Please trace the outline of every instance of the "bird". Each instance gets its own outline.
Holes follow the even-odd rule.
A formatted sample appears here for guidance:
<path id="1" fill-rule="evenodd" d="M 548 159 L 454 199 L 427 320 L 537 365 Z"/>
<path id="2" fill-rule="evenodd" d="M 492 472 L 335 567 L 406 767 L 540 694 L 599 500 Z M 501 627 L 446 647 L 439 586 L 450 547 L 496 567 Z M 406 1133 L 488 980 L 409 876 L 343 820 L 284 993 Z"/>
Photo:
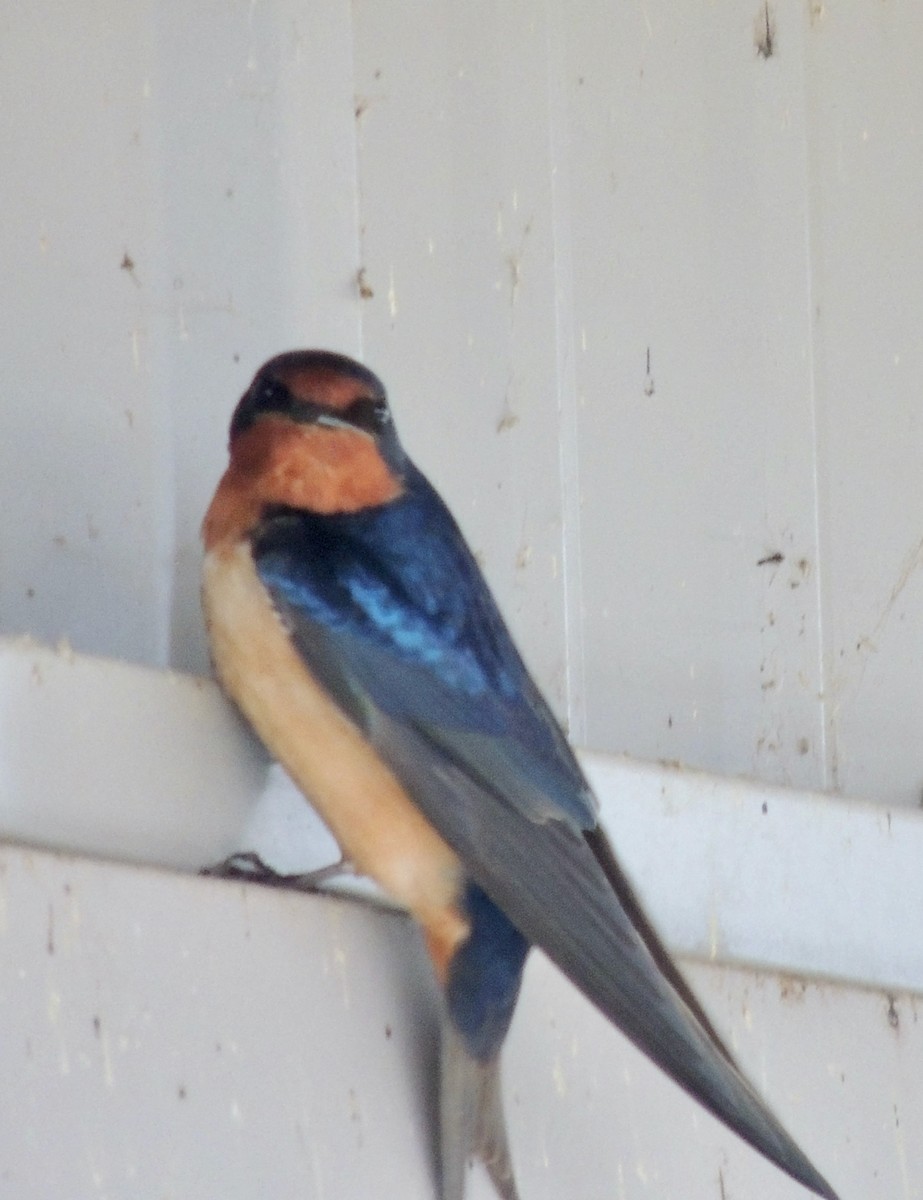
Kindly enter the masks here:
<path id="1" fill-rule="evenodd" d="M 397 434 L 385 386 L 371 370 L 346 355 L 318 349 L 283 352 L 262 365 L 232 413 L 228 463 L 204 519 L 203 609 L 214 669 L 222 687 L 328 826 L 354 870 L 371 878 L 420 925 L 442 999 L 438 1135 L 441 1200 L 462 1200 L 468 1162 L 480 1157 L 501 1200 L 520 1200 L 502 1106 L 500 1059 L 531 946 L 539 947 L 604 1016 L 705 1108 L 805 1188 L 828 1200 L 838 1196 L 744 1077 L 647 917 L 599 821 L 597 801 L 560 726 L 525 665 L 468 544 L 443 500 L 405 452 Z"/>

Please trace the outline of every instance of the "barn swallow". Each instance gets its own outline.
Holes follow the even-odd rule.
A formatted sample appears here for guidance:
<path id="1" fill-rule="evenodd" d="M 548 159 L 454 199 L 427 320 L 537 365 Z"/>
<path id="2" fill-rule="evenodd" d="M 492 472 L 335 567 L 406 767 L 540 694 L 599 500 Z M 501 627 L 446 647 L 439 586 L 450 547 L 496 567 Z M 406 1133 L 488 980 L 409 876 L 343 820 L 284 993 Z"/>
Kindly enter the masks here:
<path id="1" fill-rule="evenodd" d="M 371 877 L 419 922 L 444 999 L 440 1094 L 440 1181 L 442 1200 L 461 1200 L 468 1157 L 480 1155 L 502 1200 L 518 1200 L 501 1105 L 499 1062 L 531 944 L 540 947 L 607 1018 L 693 1097 L 785 1172 L 819 1196 L 836 1200 L 834 1192 L 742 1075 L 646 917 L 597 820 L 597 804 L 568 743 L 517 651 L 484 579 L 449 510 L 401 448 L 382 383 L 370 370 L 348 358 L 321 350 L 282 354 L 262 366 L 232 415 L 229 462 L 204 521 L 204 607 L 214 664 L 224 688 L 320 814 L 357 870 Z"/>

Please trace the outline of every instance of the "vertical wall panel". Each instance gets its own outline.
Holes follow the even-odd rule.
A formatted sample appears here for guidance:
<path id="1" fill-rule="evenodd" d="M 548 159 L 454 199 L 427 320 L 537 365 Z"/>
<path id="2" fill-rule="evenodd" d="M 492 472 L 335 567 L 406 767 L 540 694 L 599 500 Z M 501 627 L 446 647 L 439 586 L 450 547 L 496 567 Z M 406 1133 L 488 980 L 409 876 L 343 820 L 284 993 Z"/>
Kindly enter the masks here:
<path id="1" fill-rule="evenodd" d="M 923 742 L 920 719 L 923 666 L 923 398 L 923 81 L 919 66 L 923 35 L 923 11 L 916 5 L 815 5 L 809 31 L 808 82 L 815 290 L 815 335 L 818 354 L 818 469 L 823 499 L 821 531 L 826 549 L 825 644 L 833 784 L 847 792 L 919 804 L 923 785 Z"/>
<path id="2" fill-rule="evenodd" d="M 163 191 L 165 234 L 168 386 L 173 411 L 176 503 L 176 588 L 172 606 L 172 662 L 185 668 L 204 669 L 207 664 L 199 605 L 200 520 L 225 461 L 226 430 L 231 411 L 257 366 L 269 355 L 298 346 L 322 345 L 355 353 L 358 349 L 358 302 L 354 283 L 356 267 L 355 143 L 352 116 L 352 53 L 349 5 L 336 2 L 306 6 L 298 0 L 274 0 L 267 4 L 173 6 L 157 15 L 159 125 L 163 132 Z"/>
<path id="3" fill-rule="evenodd" d="M 801 101 L 803 61 L 800 5 L 774 5 L 772 48 L 758 48 L 765 35 L 752 5 L 645 5 L 613 22 L 604 4 L 586 5 L 568 28 L 568 84 L 576 349 L 579 402 L 583 564 L 586 605 L 588 743 L 814 787 L 824 781 L 817 622 L 817 568 L 804 182 L 805 134 Z"/>
<path id="4" fill-rule="evenodd" d="M 168 639 L 173 503 L 169 413 L 162 360 L 151 352 L 150 311 L 145 297 L 161 271 L 153 253 L 160 240 L 159 169 L 154 148 L 160 131 L 146 91 L 155 51 L 147 8 L 99 1 L 78 5 L 6 5 L 0 23 L 0 129 L 3 217 L 0 227 L 0 308 L 2 312 L 0 479 L 3 518 L 0 524 L 0 622 L 4 631 L 29 631 L 53 640 L 65 635 L 82 649 L 163 663 Z"/>
<path id="5" fill-rule="evenodd" d="M 204 670 L 207 662 L 198 599 L 198 525 L 223 463 L 229 411 L 262 357 L 305 341 L 358 348 L 351 29 L 347 4 L 305 7 L 291 0 L 260 4 L 92 3 L 71 6 L 44 4 L 6 9 L 0 41 L 4 204 L 2 301 L 4 313 L 2 480 L 5 518 L 0 533 L 0 619 L 4 630 L 67 637 L 84 650 Z"/>
<path id="6" fill-rule="evenodd" d="M 357 118 L 359 132 L 362 263 L 369 295 L 362 308 L 366 360 L 387 379 L 405 443 L 449 501 L 480 558 L 529 660 L 559 711 L 565 706 L 565 669 L 554 258 L 547 106 L 547 34 L 543 10 L 535 4 L 419 3 L 402 6 L 399 21 L 390 7 L 364 2 L 356 6 Z"/>

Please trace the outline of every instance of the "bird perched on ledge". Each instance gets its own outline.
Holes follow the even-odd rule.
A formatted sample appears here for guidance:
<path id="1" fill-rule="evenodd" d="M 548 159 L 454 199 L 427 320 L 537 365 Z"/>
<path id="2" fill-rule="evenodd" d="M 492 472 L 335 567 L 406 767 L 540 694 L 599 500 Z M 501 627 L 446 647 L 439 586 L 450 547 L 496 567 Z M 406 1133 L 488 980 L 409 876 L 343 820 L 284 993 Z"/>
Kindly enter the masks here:
<path id="1" fill-rule="evenodd" d="M 538 945 L 606 1016 L 692 1096 L 789 1175 L 826 1200 L 837 1197 L 744 1078 L 646 919 L 598 823 L 596 804 L 569 745 L 522 662 L 471 552 L 446 506 L 401 448 L 381 381 L 361 364 L 330 352 L 283 353 L 260 368 L 230 424 L 230 463 L 206 515 L 203 601 L 214 663 L 223 686 L 326 822 L 355 868 L 375 880 L 419 921 L 445 1001 L 440 1092 L 441 1200 L 461 1200 L 468 1156 L 482 1156 L 502 1200 L 518 1200 L 501 1105 L 499 1055 L 514 1010 L 529 945 Z"/>

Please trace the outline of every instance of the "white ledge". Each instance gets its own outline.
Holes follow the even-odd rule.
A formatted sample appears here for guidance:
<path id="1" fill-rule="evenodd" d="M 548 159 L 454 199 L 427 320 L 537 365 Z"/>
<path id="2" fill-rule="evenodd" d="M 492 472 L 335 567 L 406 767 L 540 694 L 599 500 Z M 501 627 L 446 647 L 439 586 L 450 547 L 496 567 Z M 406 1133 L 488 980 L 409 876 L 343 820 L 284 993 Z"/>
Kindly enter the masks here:
<path id="1" fill-rule="evenodd" d="M 838 978 L 880 987 L 923 991 L 923 948 L 917 935 L 923 903 L 923 812 L 889 809 L 666 766 L 592 754 L 582 755 L 618 854 L 671 947 L 682 954 Z M 268 772 L 265 757 L 212 681 L 74 654 L 18 639 L 0 641 L 0 838 L 104 858 L 194 870 L 238 850 L 255 849 L 280 870 L 305 869 L 336 856 L 330 837 L 277 769 Z"/>

